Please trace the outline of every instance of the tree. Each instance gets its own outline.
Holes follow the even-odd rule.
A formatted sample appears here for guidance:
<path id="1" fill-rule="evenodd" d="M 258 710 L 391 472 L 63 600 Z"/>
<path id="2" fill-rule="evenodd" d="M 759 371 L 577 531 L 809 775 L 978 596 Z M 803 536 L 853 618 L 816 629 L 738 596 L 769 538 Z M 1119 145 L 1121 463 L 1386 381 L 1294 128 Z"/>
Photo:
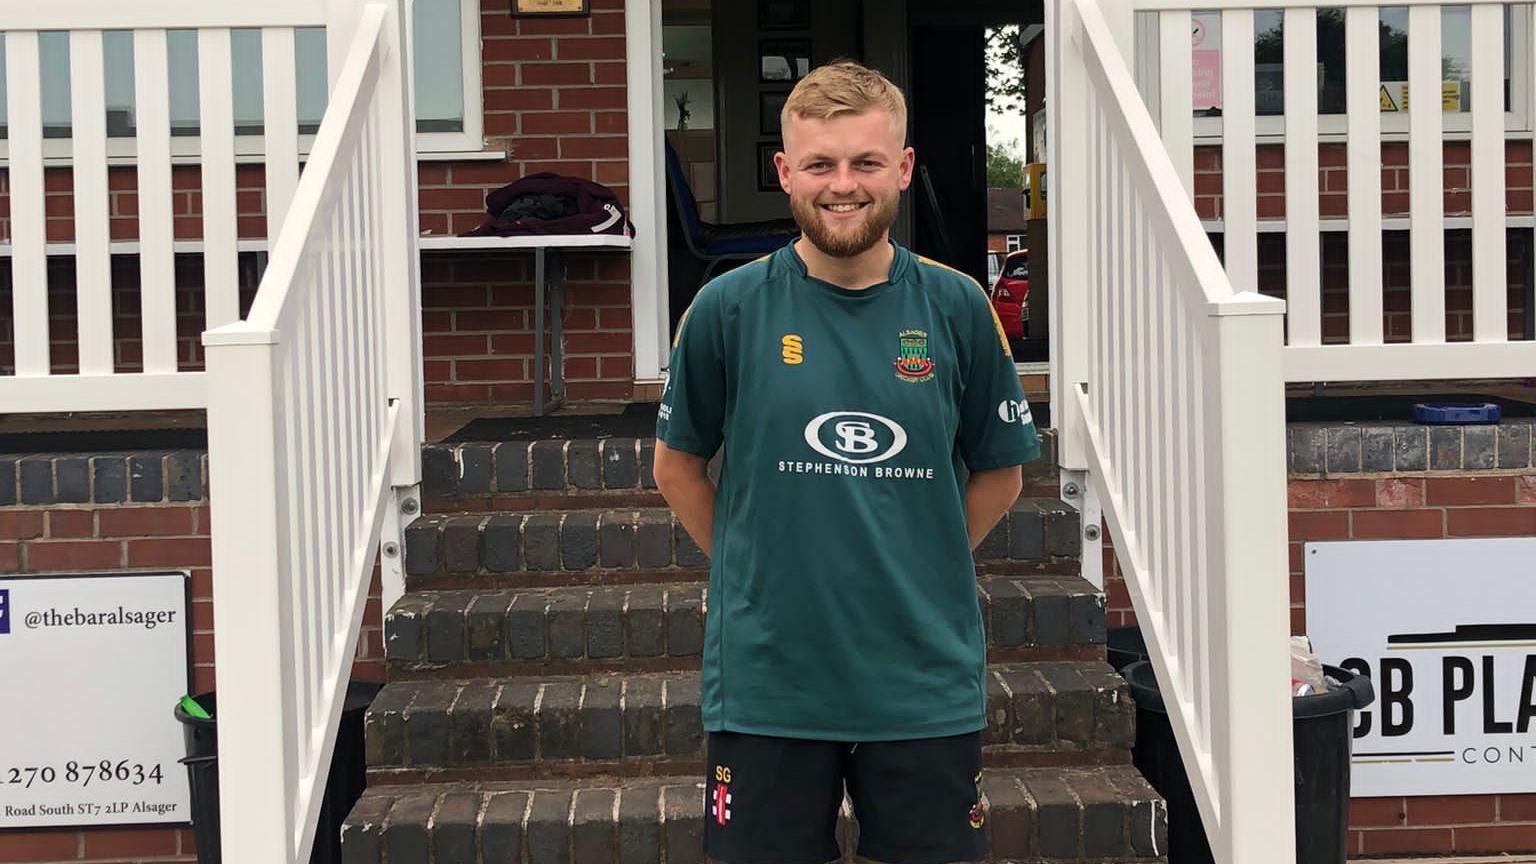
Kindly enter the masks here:
<path id="1" fill-rule="evenodd" d="M 986 100 L 988 107 L 995 112 L 1012 111 L 1021 113 L 1026 109 L 1025 70 L 1019 44 L 1020 28 L 1016 25 L 1008 25 L 997 28 L 988 28 L 986 32 Z"/>
<path id="2" fill-rule="evenodd" d="M 1017 154 L 1018 141 L 1009 141 L 1001 143 L 989 143 L 987 147 L 986 178 L 988 188 L 1005 188 L 1020 189 L 1025 185 L 1025 163 Z"/>

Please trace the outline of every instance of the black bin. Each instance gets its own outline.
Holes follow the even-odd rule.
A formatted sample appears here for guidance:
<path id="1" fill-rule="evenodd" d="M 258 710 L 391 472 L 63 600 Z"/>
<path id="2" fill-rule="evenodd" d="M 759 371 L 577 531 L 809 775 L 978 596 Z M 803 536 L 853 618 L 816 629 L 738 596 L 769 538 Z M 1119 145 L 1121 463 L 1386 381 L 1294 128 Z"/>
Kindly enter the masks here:
<path id="1" fill-rule="evenodd" d="M 1107 660 L 1116 672 L 1123 673 L 1125 668 L 1135 662 L 1147 660 L 1149 656 L 1140 629 L 1134 626 L 1108 628 L 1106 635 Z"/>
<path id="2" fill-rule="evenodd" d="M 1371 705 L 1375 695 L 1370 679 L 1337 667 L 1323 666 L 1326 676 L 1339 684 L 1324 693 L 1292 698 L 1294 749 L 1296 857 L 1298 864 L 1345 864 L 1350 783 L 1352 711 Z M 1168 864 L 1213 864 L 1213 859 L 1151 662 L 1139 660 L 1122 670 L 1137 706 L 1133 764 L 1166 801 L 1169 833 Z"/>
<path id="3" fill-rule="evenodd" d="M 363 716 L 383 685 L 365 681 L 349 681 L 341 720 L 320 812 L 310 864 L 341 864 L 340 834 L 342 823 L 364 790 L 367 781 Z M 172 713 L 183 726 L 187 756 L 180 761 L 188 767 L 192 816 L 198 864 L 221 864 L 216 713 L 217 697 L 213 692 L 192 697 L 213 719 L 192 718 L 178 703 Z"/>

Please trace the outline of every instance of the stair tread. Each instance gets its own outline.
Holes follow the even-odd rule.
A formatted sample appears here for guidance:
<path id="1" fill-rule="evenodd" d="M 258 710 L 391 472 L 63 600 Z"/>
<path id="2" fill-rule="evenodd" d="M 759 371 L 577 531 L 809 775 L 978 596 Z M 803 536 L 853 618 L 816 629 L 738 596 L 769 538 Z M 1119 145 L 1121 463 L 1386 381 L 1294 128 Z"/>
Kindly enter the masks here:
<path id="1" fill-rule="evenodd" d="M 410 591 L 385 614 L 385 652 L 395 670 L 422 671 L 481 664 L 489 675 L 532 664 L 606 668 L 650 664 L 657 669 L 697 658 L 701 653 L 708 586 L 696 581 L 541 587 L 514 587 Z M 1096 652 L 1105 640 L 1103 595 L 1080 575 L 983 575 L 976 580 L 988 647 L 997 653 L 1069 656 L 1078 648 Z"/>
<path id="2" fill-rule="evenodd" d="M 342 826 L 344 859 L 350 863 L 452 861 L 470 864 L 526 860 L 564 860 L 567 849 L 580 849 L 579 860 L 633 864 L 702 862 L 703 782 L 677 777 L 392 785 L 370 785 Z M 1166 850 L 1166 810 L 1160 798 L 1131 766 L 990 768 L 982 776 L 992 861 L 1156 861 Z M 846 801 L 839 818 L 839 843 L 851 854 L 857 829 Z"/>
<path id="3" fill-rule="evenodd" d="M 520 770 L 549 773 L 675 773 L 687 770 L 701 758 L 704 739 L 700 717 L 700 676 L 697 670 L 396 681 L 387 684 L 369 709 L 365 721 L 368 763 L 375 775 L 393 771 L 424 778 L 445 773 L 487 779 Z M 1035 661 L 989 664 L 987 671 L 987 726 L 982 736 L 991 764 L 1093 764 L 1126 761 L 1134 735 L 1134 708 L 1125 682 L 1104 661 Z"/>
<path id="4" fill-rule="evenodd" d="M 405 532 L 405 568 L 411 587 L 428 587 L 436 579 L 506 579 L 515 574 L 532 574 L 576 580 L 637 569 L 643 571 L 696 570 L 708 568 L 708 560 L 667 507 L 595 507 L 567 509 L 527 509 L 427 514 L 410 525 Z M 1079 512 L 1058 498 L 1028 497 L 1019 499 L 978 547 L 974 558 L 985 564 L 1046 566 L 1054 562 L 1075 562 L 1081 551 Z"/>
<path id="5" fill-rule="evenodd" d="M 606 437 L 524 438 L 516 440 L 428 444 L 422 447 L 422 490 L 430 506 L 436 502 L 491 502 L 505 498 L 571 495 L 582 497 L 655 493 L 652 471 L 655 437 L 610 436 Z M 1050 488 L 1057 483 L 1054 430 L 1041 430 L 1042 457 L 1024 466 L 1024 483 L 1027 488 Z"/>

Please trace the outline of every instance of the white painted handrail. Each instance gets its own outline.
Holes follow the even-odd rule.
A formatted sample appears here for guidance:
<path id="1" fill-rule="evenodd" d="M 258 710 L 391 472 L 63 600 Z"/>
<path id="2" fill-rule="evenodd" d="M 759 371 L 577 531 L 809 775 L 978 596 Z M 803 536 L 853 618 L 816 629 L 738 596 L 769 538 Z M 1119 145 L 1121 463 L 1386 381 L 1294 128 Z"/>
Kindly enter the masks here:
<path id="1" fill-rule="evenodd" d="M 1102 508 L 1216 860 L 1225 864 L 1288 864 L 1294 860 L 1285 498 L 1281 301 L 1236 291 L 1206 238 L 1177 165 L 1165 149 L 1114 35 L 1118 31 L 1095 0 L 1055 0 L 1047 5 L 1050 60 L 1055 85 L 1048 123 L 1054 189 L 1072 191 L 1052 198 L 1049 254 L 1055 357 L 1053 391 L 1065 476 L 1085 477 Z M 1251 124 L 1227 127 L 1237 146 L 1253 147 Z M 1251 264 L 1253 252 L 1229 246 L 1230 259 Z"/>
<path id="2" fill-rule="evenodd" d="M 207 332 L 213 566 L 219 703 L 223 858 L 231 864 L 298 864 L 309 857 L 367 596 L 385 531 L 398 561 L 396 485 L 409 485 L 419 474 L 419 396 L 414 378 L 393 371 L 397 354 L 420 367 L 419 337 L 410 325 L 417 289 L 413 270 L 388 266 L 399 254 L 414 257 L 415 198 L 407 178 L 413 171 L 403 0 L 364 3 L 305 170 L 294 188 L 249 316 Z"/>
<path id="3" fill-rule="evenodd" d="M 1504 9 L 1519 6 L 1487 0 L 1458 4 L 1412 0 L 1263 0 L 1131 0 L 1133 9 L 1156 15 L 1162 138 L 1176 165 L 1192 161 L 1194 142 L 1190 130 L 1191 12 L 1219 13 L 1222 33 L 1221 90 L 1222 230 L 1228 279 L 1241 289 L 1257 285 L 1255 127 L 1284 132 L 1287 337 L 1282 363 L 1287 381 L 1355 381 L 1517 377 L 1536 369 L 1536 342 L 1511 334 L 1506 272 L 1508 228 L 1529 226 L 1530 216 L 1509 216 L 1505 189 Z M 1254 99 L 1254 10 L 1283 8 L 1285 117 L 1258 119 Z M 1406 123 L 1386 124 L 1381 109 L 1380 10 L 1408 6 L 1408 91 L 1432 96 L 1409 99 Z M 1446 114 L 1438 98 L 1442 76 L 1441 12 L 1446 7 L 1470 8 L 1470 113 Z M 1318 10 L 1343 10 L 1346 116 L 1319 122 L 1318 105 Z M 1472 229 L 1470 332 L 1447 335 L 1444 234 L 1450 227 Z M 1319 125 L 1345 133 L 1348 221 L 1319 220 Z M 1471 217 L 1446 217 L 1442 149 L 1451 117 L 1470 131 Z M 1348 241 L 1347 321 L 1325 329 L 1320 232 L 1343 229 Z M 1383 217 L 1382 150 L 1384 134 L 1399 138 L 1407 133 L 1409 210 L 1407 219 Z M 1410 287 L 1389 301 L 1383 281 L 1383 230 L 1410 230 Z M 1406 327 L 1388 330 L 1383 313 L 1407 299 Z M 1511 74 L 1533 67 L 1522 43 L 1513 43 Z"/>

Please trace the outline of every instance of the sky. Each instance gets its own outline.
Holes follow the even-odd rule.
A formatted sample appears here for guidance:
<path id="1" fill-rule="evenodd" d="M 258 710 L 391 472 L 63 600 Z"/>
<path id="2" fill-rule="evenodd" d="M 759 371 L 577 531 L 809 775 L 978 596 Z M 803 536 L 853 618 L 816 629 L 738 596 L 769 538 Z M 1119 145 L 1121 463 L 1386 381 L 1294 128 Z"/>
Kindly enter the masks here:
<path id="1" fill-rule="evenodd" d="M 1026 119 L 1022 109 L 1015 111 L 1002 111 L 989 105 L 986 118 L 987 141 L 989 145 L 1003 145 L 1010 141 L 1017 141 L 1017 147 L 1013 148 L 1019 158 L 1025 158 L 1028 137 Z M 989 65 L 1000 61 L 997 57 L 989 56 L 988 61 Z"/>

